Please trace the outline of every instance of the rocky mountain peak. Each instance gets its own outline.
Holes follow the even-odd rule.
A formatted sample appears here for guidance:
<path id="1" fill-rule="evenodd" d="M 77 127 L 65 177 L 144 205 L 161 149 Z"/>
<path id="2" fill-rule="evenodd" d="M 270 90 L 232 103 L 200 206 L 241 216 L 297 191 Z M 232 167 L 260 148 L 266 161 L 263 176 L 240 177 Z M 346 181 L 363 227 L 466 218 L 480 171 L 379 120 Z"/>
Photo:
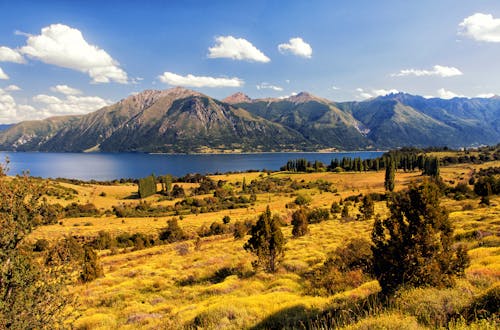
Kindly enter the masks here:
<path id="1" fill-rule="evenodd" d="M 251 103 L 252 101 L 252 99 L 248 96 L 245 94 L 241 92 L 237 92 L 237 93 L 231 95 L 222 100 L 223 102 L 231 104 L 244 103 Z"/>
<path id="2" fill-rule="evenodd" d="M 331 102 L 327 100 L 326 100 L 303 91 L 295 95 L 289 96 L 286 100 L 290 102 L 298 104 L 299 103 L 304 103 L 312 101 Z"/>
<path id="3" fill-rule="evenodd" d="M 199 96 L 203 94 L 181 87 L 175 87 L 170 89 L 164 90 L 145 90 L 141 92 L 133 94 L 126 98 L 120 101 L 121 104 L 127 104 L 133 107 L 143 109 L 150 107 L 154 103 L 161 98 L 165 97 L 169 97 L 173 99 L 177 99 L 192 96 Z"/>

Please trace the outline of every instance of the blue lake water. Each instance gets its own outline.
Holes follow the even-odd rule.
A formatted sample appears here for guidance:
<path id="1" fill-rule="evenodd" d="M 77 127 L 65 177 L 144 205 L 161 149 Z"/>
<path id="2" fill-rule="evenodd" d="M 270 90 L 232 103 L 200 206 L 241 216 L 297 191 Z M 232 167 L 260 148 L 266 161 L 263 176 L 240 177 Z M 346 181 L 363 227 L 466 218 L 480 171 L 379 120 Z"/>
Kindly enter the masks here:
<path id="1" fill-rule="evenodd" d="M 220 172 L 256 170 L 277 170 L 290 159 L 305 158 L 311 161 L 318 160 L 328 165 L 333 158 L 341 159 L 345 157 L 359 157 L 363 159 L 379 157 L 383 152 L 364 152 L 314 153 L 272 153 L 250 154 L 207 154 L 185 155 L 128 153 L 52 153 L 30 152 L 0 152 L 0 162 L 8 157 L 10 161 L 8 175 L 20 174 L 24 171 L 29 171 L 30 175 L 47 178 L 68 178 L 86 180 L 94 179 L 102 181 L 123 178 L 139 178 L 152 174 L 158 175 L 171 174 L 178 177 L 190 173 L 199 173 L 203 174 Z"/>

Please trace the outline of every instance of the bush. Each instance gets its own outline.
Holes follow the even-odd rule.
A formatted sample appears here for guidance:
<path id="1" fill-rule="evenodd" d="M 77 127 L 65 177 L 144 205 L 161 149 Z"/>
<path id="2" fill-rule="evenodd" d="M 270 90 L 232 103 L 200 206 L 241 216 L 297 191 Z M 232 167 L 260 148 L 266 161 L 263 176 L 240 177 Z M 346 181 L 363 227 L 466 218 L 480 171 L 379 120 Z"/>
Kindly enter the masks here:
<path id="1" fill-rule="evenodd" d="M 305 196 L 307 195 L 298 194 L 294 202 L 298 205 L 301 206 L 303 206 L 308 205 L 311 201 L 312 200 L 310 196 Z"/>
<path id="2" fill-rule="evenodd" d="M 50 245 L 48 240 L 44 239 L 38 239 L 35 243 L 33 249 L 33 251 L 38 252 L 42 252 L 48 249 Z"/>
<path id="3" fill-rule="evenodd" d="M 82 270 L 80 274 L 80 280 L 85 283 L 90 282 L 104 275 L 102 266 L 99 261 L 97 253 L 89 246 L 85 246 L 84 251 Z"/>
<path id="4" fill-rule="evenodd" d="M 183 240 L 187 237 L 186 236 L 185 234 L 178 224 L 177 219 L 173 218 L 174 219 L 169 220 L 167 224 L 167 227 L 160 232 L 159 239 L 166 242 L 170 243 L 178 241 Z"/>
<path id="5" fill-rule="evenodd" d="M 312 210 L 307 214 L 307 219 L 309 223 L 313 224 L 315 223 L 319 223 L 328 220 L 329 216 L 330 215 L 328 209 L 316 208 Z"/>
<path id="6" fill-rule="evenodd" d="M 306 213 L 304 209 L 299 209 L 292 214 L 292 219 L 291 224 L 293 225 L 292 234 L 294 237 L 298 237 L 306 235 L 308 232 L 308 221 Z"/>

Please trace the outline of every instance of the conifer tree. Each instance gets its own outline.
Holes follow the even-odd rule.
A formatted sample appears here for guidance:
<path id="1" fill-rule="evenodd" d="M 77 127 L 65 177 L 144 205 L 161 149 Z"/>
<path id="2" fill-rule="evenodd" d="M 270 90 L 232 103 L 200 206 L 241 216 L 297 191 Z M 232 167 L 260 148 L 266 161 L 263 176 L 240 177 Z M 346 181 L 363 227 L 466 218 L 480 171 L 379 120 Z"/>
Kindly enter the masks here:
<path id="1" fill-rule="evenodd" d="M 364 220 L 368 220 L 373 217 L 374 213 L 374 203 L 372 199 L 369 195 L 365 195 L 362 200 L 362 205 L 360 206 L 360 210 L 362 217 Z"/>
<path id="2" fill-rule="evenodd" d="M 251 230 L 251 236 L 247 243 L 244 245 L 244 249 L 256 255 L 257 259 L 253 264 L 255 268 L 262 268 L 266 271 L 271 272 L 275 272 L 277 268 L 284 256 L 284 249 L 285 241 L 279 225 L 279 218 L 276 216 L 273 217 L 268 205 L 265 212 L 260 215 L 258 220 Z"/>
<path id="3" fill-rule="evenodd" d="M 292 216 L 292 220 L 291 224 L 293 225 L 292 234 L 294 237 L 298 237 L 306 235 L 308 231 L 308 224 L 307 215 L 304 209 L 301 208 L 293 213 Z"/>
<path id="4" fill-rule="evenodd" d="M 384 185 L 386 191 L 390 191 L 391 193 L 394 189 L 395 185 L 395 161 L 391 159 L 389 159 L 386 163 L 386 167 Z"/>
<path id="5" fill-rule="evenodd" d="M 372 232 L 374 267 L 374 273 L 382 288 L 383 293 L 390 294 L 403 285 L 418 286 L 447 286 L 453 284 L 453 275 L 461 274 L 467 265 L 466 255 L 461 251 L 456 251 L 452 248 L 453 238 L 453 230 L 446 211 L 440 205 L 440 189 L 434 182 L 427 181 L 420 185 L 412 184 L 408 190 L 394 195 L 388 204 L 390 211 L 390 217 L 384 220 L 376 219 Z"/>

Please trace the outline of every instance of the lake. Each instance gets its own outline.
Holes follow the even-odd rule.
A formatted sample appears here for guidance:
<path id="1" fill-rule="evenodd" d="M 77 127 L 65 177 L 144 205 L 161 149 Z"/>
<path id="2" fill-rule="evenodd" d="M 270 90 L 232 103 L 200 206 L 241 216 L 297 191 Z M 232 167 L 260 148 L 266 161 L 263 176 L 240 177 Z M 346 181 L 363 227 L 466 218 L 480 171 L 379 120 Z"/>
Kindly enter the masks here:
<path id="1" fill-rule="evenodd" d="M 20 174 L 24 171 L 29 171 L 32 176 L 47 178 L 68 178 L 84 180 L 96 180 L 103 181 L 124 178 L 139 178 L 152 174 L 158 175 L 171 174 L 178 177 L 190 173 L 220 173 L 232 171 L 263 170 L 277 170 L 290 159 L 305 158 L 311 161 L 318 160 L 328 165 L 333 158 L 341 159 L 345 157 L 359 157 L 363 159 L 379 157 L 384 152 L 374 152 L 363 151 L 361 152 L 314 153 L 269 153 L 247 154 L 203 154 L 187 155 L 128 153 L 53 153 L 31 152 L 0 152 L 1 163 L 7 156 L 10 161 L 8 175 Z"/>

